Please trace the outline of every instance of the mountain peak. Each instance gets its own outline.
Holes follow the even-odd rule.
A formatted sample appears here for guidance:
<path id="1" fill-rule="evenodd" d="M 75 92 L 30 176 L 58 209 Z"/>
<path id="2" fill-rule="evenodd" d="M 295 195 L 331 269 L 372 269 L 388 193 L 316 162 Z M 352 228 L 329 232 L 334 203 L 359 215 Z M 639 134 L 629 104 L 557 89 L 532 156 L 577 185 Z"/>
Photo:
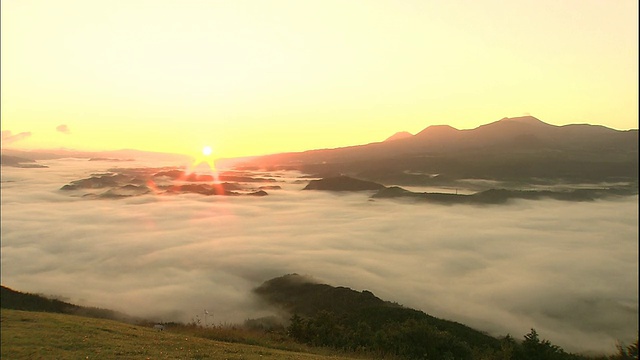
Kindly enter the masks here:
<path id="1" fill-rule="evenodd" d="M 401 131 L 403 132 L 398 132 L 384 140 L 384 142 L 390 141 L 403 139 L 408 138 L 413 136 L 412 134 L 406 131 Z"/>
<path id="2" fill-rule="evenodd" d="M 422 137 L 426 135 L 444 136 L 456 133 L 460 131 L 455 128 L 451 126 L 447 125 L 431 125 L 426 128 L 417 134 L 416 133 L 416 137 Z"/>
<path id="3" fill-rule="evenodd" d="M 506 117 L 498 121 L 503 122 L 515 122 L 528 124 L 533 125 L 550 125 L 532 116 L 528 115 L 527 116 L 515 117 L 510 118 Z"/>

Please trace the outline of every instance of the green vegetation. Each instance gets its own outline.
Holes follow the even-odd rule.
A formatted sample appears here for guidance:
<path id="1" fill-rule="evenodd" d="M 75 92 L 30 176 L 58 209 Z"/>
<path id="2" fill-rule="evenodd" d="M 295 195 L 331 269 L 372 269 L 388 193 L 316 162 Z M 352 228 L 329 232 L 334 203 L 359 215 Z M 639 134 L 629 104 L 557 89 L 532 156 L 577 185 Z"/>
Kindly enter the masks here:
<path id="1" fill-rule="evenodd" d="M 5 359 L 163 359 L 246 359 L 250 360 L 295 359 L 323 360 L 328 359 L 347 359 L 344 357 L 330 356 L 299 352 L 286 351 L 251 345 L 210 340 L 199 336 L 185 335 L 186 327 L 180 329 L 169 327 L 163 331 L 154 330 L 152 326 L 138 326 L 105 319 L 99 319 L 63 314 L 2 309 L 0 313 L 1 328 L 0 358 Z"/>
<path id="2" fill-rule="evenodd" d="M 122 313 L 111 310 L 92 307 L 85 307 L 65 302 L 60 300 L 47 298 L 36 294 L 23 293 L 18 291 L 13 290 L 4 286 L 0 286 L 1 307 L 4 309 L 9 309 L 31 311 L 37 311 L 58 313 L 71 314 L 89 317 L 109 319 L 123 321 L 132 323 L 144 321 L 142 319 L 138 319 Z"/>
<path id="3" fill-rule="evenodd" d="M 596 357 L 571 354 L 541 338 L 534 328 L 519 341 L 510 336 L 498 339 L 459 323 L 436 318 L 419 311 L 381 300 L 368 291 L 358 292 L 348 288 L 312 283 L 305 278 L 293 274 L 267 281 L 255 291 L 273 304 L 286 302 L 288 310 L 294 313 L 287 328 L 267 318 L 248 321 L 242 326 L 202 326 L 195 321 L 189 324 L 168 323 L 162 332 L 153 328 L 153 324 L 104 309 L 86 308 L 32 294 L 26 294 L 2 287 L 0 320 L 1 328 L 1 359 L 8 359 L 88 359 L 92 358 L 189 359 L 319 359 L 373 358 L 396 359 L 552 360 L 621 360 L 638 359 L 638 339 L 631 345 L 618 344 L 618 354 Z"/>
<path id="4" fill-rule="evenodd" d="M 348 351 L 368 352 L 369 354 L 396 357 L 404 359 L 467 359 L 502 360 L 506 359 L 523 360 L 550 360 L 609 359 L 606 357 L 591 357 L 567 353 L 560 347 L 552 344 L 547 340 L 541 340 L 535 329 L 524 336 L 524 340 L 519 342 L 509 336 L 488 341 L 476 337 L 462 338 L 454 331 L 439 327 L 425 318 L 409 318 L 403 321 L 390 320 L 380 325 L 362 318 L 355 322 L 346 318 L 339 318 L 328 312 L 322 311 L 316 317 L 304 319 L 297 315 L 293 316 L 288 330 L 290 335 L 298 341 L 314 346 L 325 346 Z M 620 347 L 620 357 L 611 357 L 610 359 L 637 359 L 637 343 L 628 348 Z"/>
<path id="5" fill-rule="evenodd" d="M 636 338 L 635 342 L 630 345 L 626 346 L 623 344 L 617 344 L 618 353 L 614 356 L 609 359 L 614 360 L 630 360 L 635 359 L 635 360 L 639 359 L 638 346 L 638 338 Z"/>
<path id="6" fill-rule="evenodd" d="M 287 333 L 295 340 L 310 346 L 331 348 L 347 352 L 355 352 L 377 357 L 411 359 L 508 359 L 521 360 L 548 359 L 552 360 L 587 359 L 599 359 L 594 357 L 571 354 L 545 340 L 541 340 L 535 329 L 518 341 L 510 336 L 499 339 L 459 323 L 431 316 L 423 312 L 379 299 L 367 291 L 359 292 L 348 288 L 316 283 L 311 279 L 295 274 L 290 274 L 267 281 L 253 291 L 269 303 L 293 314 Z M 623 349 L 633 355 L 633 349 Z"/>

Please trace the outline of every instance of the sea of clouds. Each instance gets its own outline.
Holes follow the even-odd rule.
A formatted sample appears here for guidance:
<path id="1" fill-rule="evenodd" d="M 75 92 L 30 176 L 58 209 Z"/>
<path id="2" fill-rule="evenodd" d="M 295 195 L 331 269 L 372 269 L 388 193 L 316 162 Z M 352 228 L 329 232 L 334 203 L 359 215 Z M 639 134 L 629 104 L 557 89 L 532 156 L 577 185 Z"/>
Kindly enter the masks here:
<path id="1" fill-rule="evenodd" d="M 282 190 L 268 190 L 269 196 L 147 195 L 123 199 L 91 199 L 58 190 L 67 183 L 116 166 L 133 167 L 148 165 L 136 162 L 88 162 L 85 158 L 39 161 L 50 168 L 30 169 L 3 167 L 1 189 L 1 256 L 2 284 L 19 291 L 52 295 L 80 305 L 107 308 L 160 321 L 183 321 L 204 320 L 211 324 L 237 323 L 274 313 L 253 296 L 252 289 L 269 279 L 291 273 L 308 275 L 328 284 L 372 291 L 377 297 L 421 310 L 434 316 L 460 322 L 496 336 L 509 334 L 519 339 L 533 328 L 543 337 L 571 352 L 614 352 L 616 341 L 632 342 L 638 334 L 638 196 L 592 202 L 518 201 L 503 206 L 443 205 L 391 200 L 369 200 L 370 193 L 338 193 L 300 190 L 306 185 L 298 173 L 273 173 Z"/>

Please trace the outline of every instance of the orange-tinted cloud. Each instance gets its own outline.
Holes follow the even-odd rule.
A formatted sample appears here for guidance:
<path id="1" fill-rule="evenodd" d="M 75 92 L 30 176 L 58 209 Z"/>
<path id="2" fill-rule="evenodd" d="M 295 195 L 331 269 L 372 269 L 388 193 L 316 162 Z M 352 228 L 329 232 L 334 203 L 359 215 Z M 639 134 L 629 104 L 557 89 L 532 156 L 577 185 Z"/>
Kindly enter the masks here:
<path id="1" fill-rule="evenodd" d="M 63 124 L 58 126 L 57 125 L 56 130 L 59 132 L 66 134 L 70 134 L 70 130 L 67 125 Z"/>
<path id="2" fill-rule="evenodd" d="M 31 136 L 31 132 L 23 132 L 13 135 L 11 131 L 7 130 L 3 130 L 1 133 L 1 137 L 2 143 L 3 145 L 13 143 L 27 138 Z"/>

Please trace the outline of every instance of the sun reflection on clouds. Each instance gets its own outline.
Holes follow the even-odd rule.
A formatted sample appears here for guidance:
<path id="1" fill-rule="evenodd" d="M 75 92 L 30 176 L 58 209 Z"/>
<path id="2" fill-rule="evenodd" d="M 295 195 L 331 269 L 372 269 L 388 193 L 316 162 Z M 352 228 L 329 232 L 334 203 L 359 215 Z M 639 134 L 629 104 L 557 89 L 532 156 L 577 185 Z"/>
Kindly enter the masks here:
<path id="1" fill-rule="evenodd" d="M 218 171 L 216 170 L 212 147 L 207 145 L 200 149 L 196 153 L 189 156 L 190 160 L 187 160 L 177 167 L 163 174 L 170 178 L 170 192 L 181 192 L 184 185 L 195 182 L 202 184 L 205 183 L 213 186 L 216 193 L 224 193 L 222 187 L 215 186 L 220 184 Z M 147 186 L 156 194 L 164 193 L 163 189 L 159 186 L 155 179 L 151 179 L 147 182 Z"/>

